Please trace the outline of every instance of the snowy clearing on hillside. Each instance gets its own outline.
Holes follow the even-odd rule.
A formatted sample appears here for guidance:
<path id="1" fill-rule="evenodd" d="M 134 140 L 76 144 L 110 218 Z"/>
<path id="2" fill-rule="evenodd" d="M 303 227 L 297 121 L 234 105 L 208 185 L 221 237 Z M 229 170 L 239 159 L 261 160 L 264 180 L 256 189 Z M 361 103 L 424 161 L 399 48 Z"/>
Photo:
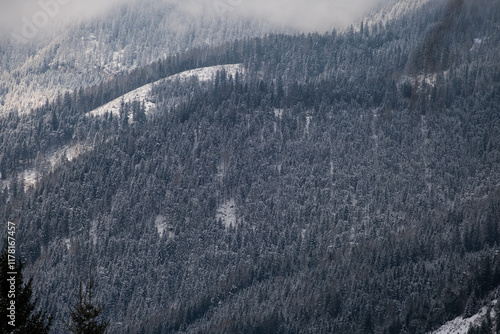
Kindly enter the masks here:
<path id="1" fill-rule="evenodd" d="M 120 107 L 122 103 L 130 103 L 134 101 L 139 101 L 144 102 L 144 106 L 147 114 L 155 105 L 150 99 L 151 89 L 153 84 L 148 84 L 130 92 L 102 106 L 87 113 L 87 116 L 104 116 L 106 113 L 113 114 L 113 116 L 119 116 Z"/>
<path id="2" fill-rule="evenodd" d="M 91 148 L 90 146 L 81 144 L 75 144 L 70 146 L 68 145 L 64 146 L 53 153 L 48 157 L 48 159 L 51 168 L 55 168 L 58 163 L 66 159 L 69 161 L 72 161 L 79 156 L 84 153 L 88 152 Z"/>
<path id="3" fill-rule="evenodd" d="M 236 212 L 236 206 L 235 201 L 234 199 L 230 199 L 222 204 L 222 205 L 217 209 L 216 218 L 218 222 L 220 220 L 225 227 L 227 229 L 231 227 L 235 227 L 237 225 Z"/>
<path id="4" fill-rule="evenodd" d="M 244 70 L 243 64 L 230 64 L 228 65 L 220 65 L 214 66 L 195 69 L 182 72 L 166 78 L 161 80 L 170 80 L 172 81 L 177 79 L 184 80 L 188 79 L 195 76 L 201 81 L 207 81 L 212 80 L 218 71 L 225 70 L 227 76 L 231 75 L 234 77 L 238 72 L 242 73 Z"/>
<path id="5" fill-rule="evenodd" d="M 448 322 L 441 327 L 437 330 L 430 333 L 431 334 L 467 334 L 471 326 L 475 325 L 479 326 L 484 318 L 485 318 L 488 311 L 488 307 L 483 307 L 478 313 L 469 318 L 465 318 L 465 319 L 461 316 L 454 319 Z M 493 319 L 495 316 L 492 310 L 490 315 Z M 497 301 L 493 301 L 492 304 L 494 305 Z"/>
<path id="6" fill-rule="evenodd" d="M 90 146 L 82 144 L 76 144 L 72 145 L 66 145 L 50 154 L 39 159 L 35 162 L 36 166 L 33 168 L 22 171 L 22 176 L 24 185 L 26 191 L 29 187 L 35 186 L 41 176 L 45 174 L 49 171 L 53 170 L 62 162 L 66 160 L 68 161 L 72 161 L 80 155 L 87 152 L 91 150 Z"/>
<path id="7" fill-rule="evenodd" d="M 118 116 L 122 102 L 129 103 L 136 101 L 144 102 L 146 113 L 147 113 L 157 105 L 151 100 L 151 92 L 153 85 L 176 80 L 186 80 L 192 77 L 198 77 L 198 81 L 208 81 L 214 78 L 217 72 L 220 71 L 225 70 L 227 74 L 234 76 L 238 72 L 243 72 L 243 64 L 231 64 L 229 65 L 220 65 L 195 69 L 182 72 L 143 86 L 128 93 L 88 113 L 87 116 L 103 116 L 108 113 Z"/>

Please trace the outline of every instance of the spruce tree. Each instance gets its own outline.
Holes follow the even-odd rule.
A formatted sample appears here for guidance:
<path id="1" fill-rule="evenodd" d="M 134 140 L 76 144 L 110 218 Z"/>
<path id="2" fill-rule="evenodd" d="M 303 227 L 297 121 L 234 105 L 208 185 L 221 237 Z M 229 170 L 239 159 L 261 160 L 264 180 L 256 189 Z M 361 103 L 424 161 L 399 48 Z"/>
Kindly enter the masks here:
<path id="1" fill-rule="evenodd" d="M 11 248 L 11 254 L 9 254 L 9 249 L 5 241 L 5 246 L 0 256 L 0 319 L 0 333 L 27 334 L 37 333 L 38 334 L 45 334 L 49 332 L 52 322 L 52 315 L 48 315 L 46 311 L 36 310 L 37 299 L 32 300 L 32 286 L 33 278 L 30 278 L 27 283 L 23 284 L 23 275 L 24 263 L 20 258 L 16 258 Z M 14 256 L 9 259 L 9 255 Z"/>
<path id="2" fill-rule="evenodd" d="M 91 270 L 90 269 L 89 278 L 89 282 L 84 293 L 81 280 L 80 283 L 78 297 L 78 302 L 70 308 L 70 312 L 71 322 L 67 325 L 69 332 L 77 334 L 101 334 L 105 333 L 109 323 L 108 321 L 100 320 L 99 317 L 103 308 L 102 306 L 97 306 L 92 303 L 92 290 L 94 283 Z"/>

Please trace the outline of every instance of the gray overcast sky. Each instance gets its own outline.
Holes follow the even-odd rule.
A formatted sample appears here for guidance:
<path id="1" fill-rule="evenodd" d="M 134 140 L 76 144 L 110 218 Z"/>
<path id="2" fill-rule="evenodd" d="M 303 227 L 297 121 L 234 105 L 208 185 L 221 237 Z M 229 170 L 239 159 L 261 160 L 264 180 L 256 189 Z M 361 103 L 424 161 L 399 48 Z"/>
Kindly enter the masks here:
<path id="1" fill-rule="evenodd" d="M 70 22 L 83 17 L 95 15 L 110 9 L 113 5 L 120 2 L 125 2 L 122 0 L 0 0 L 0 36 L 14 32 L 19 33 L 24 29 L 29 32 L 27 26 L 34 25 L 36 29 L 42 31 L 55 24 L 59 24 L 63 22 Z"/>
<path id="2" fill-rule="evenodd" d="M 239 15 L 262 19 L 281 25 L 291 26 L 307 32 L 312 31 L 318 31 L 322 32 L 330 29 L 334 26 L 343 26 L 354 22 L 378 3 L 385 0 L 182 0 L 156 0 L 160 1 L 177 3 L 197 15 L 206 15 L 210 12 L 214 15 Z M 17 32 L 24 28 L 26 33 L 30 32 L 26 25 L 38 22 L 40 30 L 47 29 L 50 25 L 68 20 L 72 21 L 81 17 L 103 13 L 117 3 L 141 0 L 0 0 L 0 32 L 6 33 Z"/>
<path id="3" fill-rule="evenodd" d="M 237 13 L 259 17 L 281 25 L 287 25 L 295 27 L 305 31 L 324 31 L 329 30 L 334 26 L 345 26 L 359 19 L 382 0 L 237 0 L 242 3 L 236 10 Z"/>

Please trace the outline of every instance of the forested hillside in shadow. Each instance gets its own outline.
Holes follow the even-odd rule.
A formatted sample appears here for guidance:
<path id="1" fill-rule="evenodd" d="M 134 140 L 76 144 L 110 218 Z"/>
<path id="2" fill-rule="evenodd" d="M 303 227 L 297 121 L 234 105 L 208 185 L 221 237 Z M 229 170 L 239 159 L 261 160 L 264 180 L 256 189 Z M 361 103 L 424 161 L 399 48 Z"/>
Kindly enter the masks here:
<path id="1" fill-rule="evenodd" d="M 105 84 L 65 94 L 28 115 L 12 114 L 0 120 L 0 168 L 4 181 L 0 212 L 4 220 L 17 222 L 19 242 L 43 309 L 55 312 L 55 330 L 61 331 L 73 293 L 91 265 L 95 270 L 95 300 L 104 305 L 112 333 L 425 333 L 460 315 L 472 315 L 495 298 L 500 281 L 500 261 L 497 251 L 500 240 L 500 123 L 499 2 L 450 1 L 446 7 L 430 3 L 416 12 L 388 23 L 320 35 L 272 35 L 242 40 L 216 48 L 200 48 L 141 68 Z M 151 91 L 158 108 L 146 117 L 141 101 L 122 105 L 119 116 L 88 117 L 85 113 L 135 88 L 183 70 L 210 65 L 243 63 L 245 70 L 233 76 L 221 71 L 207 83 L 195 79 L 160 82 Z M 92 148 L 71 162 L 65 161 L 41 178 L 35 188 L 25 188 L 20 173 L 36 165 L 37 155 L 77 142 Z"/>

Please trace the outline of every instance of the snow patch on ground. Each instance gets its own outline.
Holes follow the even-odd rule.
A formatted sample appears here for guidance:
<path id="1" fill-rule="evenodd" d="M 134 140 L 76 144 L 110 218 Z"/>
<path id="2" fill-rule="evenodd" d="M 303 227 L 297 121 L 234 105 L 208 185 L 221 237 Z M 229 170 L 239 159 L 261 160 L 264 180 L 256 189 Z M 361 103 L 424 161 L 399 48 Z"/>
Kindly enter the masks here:
<path id="1" fill-rule="evenodd" d="M 307 117 L 306 115 L 306 124 L 305 133 L 308 134 L 309 134 L 309 130 L 312 119 L 312 116 L 308 115 Z"/>
<path id="2" fill-rule="evenodd" d="M 70 250 L 71 246 L 71 243 L 69 238 L 65 238 L 67 239 L 64 239 L 64 242 L 66 246 L 67 250 Z"/>
<path id="3" fill-rule="evenodd" d="M 98 223 L 97 221 L 93 221 L 91 225 L 90 232 L 89 230 L 90 239 L 91 239 L 94 246 L 97 244 L 97 227 Z"/>
<path id="4" fill-rule="evenodd" d="M 283 115 L 284 109 L 274 109 L 274 113 L 275 117 L 280 119 L 281 120 Z"/>
<path id="5" fill-rule="evenodd" d="M 165 230 L 167 229 L 167 222 L 166 217 L 162 216 L 163 215 L 158 215 L 155 219 L 155 226 L 157 230 L 158 235 L 162 238 Z"/>
<path id="6" fill-rule="evenodd" d="M 426 74 L 423 74 L 415 76 L 402 76 L 400 83 L 409 83 L 413 86 L 416 86 L 420 88 L 424 83 L 429 86 L 434 87 L 436 83 L 438 74 L 436 73 L 430 73 Z"/>
<path id="7" fill-rule="evenodd" d="M 25 170 L 21 173 L 26 191 L 29 187 L 34 187 L 42 176 L 48 172 L 52 171 L 62 162 L 66 160 L 71 161 L 78 157 L 78 156 L 91 150 L 90 146 L 82 144 L 75 144 L 71 145 L 66 145 L 59 149 L 39 159 L 35 162 L 36 166 L 33 168 Z"/>
<path id="8" fill-rule="evenodd" d="M 79 156 L 91 150 L 90 146 L 82 144 L 76 144 L 72 145 L 66 145 L 52 153 L 48 158 L 48 160 L 52 169 L 56 167 L 58 163 L 65 160 L 72 161 Z"/>
<path id="9" fill-rule="evenodd" d="M 168 239 L 172 239 L 175 237 L 175 233 L 174 228 L 171 224 L 168 223 L 168 218 L 162 215 L 157 215 L 155 219 L 155 226 L 158 234 L 161 239 L 165 233 L 168 233 Z"/>
<path id="10" fill-rule="evenodd" d="M 430 333 L 431 334 L 467 334 L 471 326 L 479 326 L 485 318 L 488 311 L 488 307 L 483 307 L 478 313 L 469 318 L 464 318 L 461 316 L 454 319 L 448 322 L 441 327 L 437 330 Z M 492 304 L 496 304 L 496 301 L 493 301 Z M 492 318 L 496 315 L 491 314 Z"/>
<path id="11" fill-rule="evenodd" d="M 306 228 L 302 228 L 300 233 L 301 237 L 301 239 L 305 239 L 307 233 L 307 229 Z"/>
<path id="12" fill-rule="evenodd" d="M 474 51 L 476 49 L 480 47 L 483 42 L 483 40 L 479 38 L 474 38 L 473 45 L 471 49 L 470 50 L 470 51 Z"/>
<path id="13" fill-rule="evenodd" d="M 217 209 L 216 218 L 218 222 L 220 220 L 225 227 L 227 229 L 231 227 L 235 227 L 237 225 L 236 210 L 236 206 L 235 201 L 234 199 L 230 199 L 222 204 L 222 205 Z"/>
<path id="14" fill-rule="evenodd" d="M 195 69 L 182 72 L 143 86 L 128 93 L 86 114 L 89 116 L 103 116 L 108 113 L 118 116 L 122 102 L 129 103 L 136 101 L 144 102 L 147 115 L 156 105 L 151 96 L 151 92 L 154 85 L 170 81 L 180 80 L 184 81 L 193 77 L 197 77 L 199 81 L 207 81 L 212 80 L 218 71 L 225 70 L 226 74 L 234 77 L 237 72 L 242 73 L 244 69 L 242 64 L 232 64 L 228 65 L 220 65 Z"/>
<path id="15" fill-rule="evenodd" d="M 30 187 L 35 185 L 38 181 L 39 174 L 35 169 L 31 169 L 29 170 L 25 170 L 22 172 L 22 176 L 25 188 L 25 191 Z"/>

